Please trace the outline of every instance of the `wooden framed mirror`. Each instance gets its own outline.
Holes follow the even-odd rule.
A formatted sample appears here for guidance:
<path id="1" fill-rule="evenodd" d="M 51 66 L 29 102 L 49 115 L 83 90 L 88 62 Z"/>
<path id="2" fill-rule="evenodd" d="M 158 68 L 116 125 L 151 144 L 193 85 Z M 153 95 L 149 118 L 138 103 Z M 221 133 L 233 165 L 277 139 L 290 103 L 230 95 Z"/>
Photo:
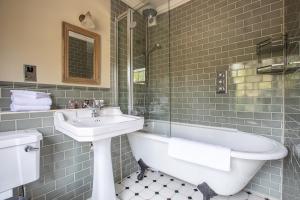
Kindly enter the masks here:
<path id="1" fill-rule="evenodd" d="M 63 82 L 67 83 L 90 84 L 97 85 L 95 84 L 100 84 L 100 36 L 96 33 L 92 32 L 65 22 L 63 22 Z"/>

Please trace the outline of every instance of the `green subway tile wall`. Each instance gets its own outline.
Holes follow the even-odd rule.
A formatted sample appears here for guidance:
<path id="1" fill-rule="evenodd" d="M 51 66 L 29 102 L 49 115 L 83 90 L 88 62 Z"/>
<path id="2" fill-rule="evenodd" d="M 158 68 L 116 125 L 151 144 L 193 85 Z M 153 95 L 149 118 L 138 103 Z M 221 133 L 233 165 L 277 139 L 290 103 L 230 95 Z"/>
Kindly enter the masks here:
<path id="1" fill-rule="evenodd" d="M 289 74 L 285 74 L 285 92 L 284 99 L 285 115 L 284 113 L 285 121 L 285 132 L 284 136 L 285 140 L 285 144 L 289 149 L 289 153 L 288 157 L 284 160 L 283 181 L 283 200 L 296 200 L 300 199 L 300 151 L 298 154 L 296 150 L 296 145 L 300 146 L 300 89 L 299 85 L 300 81 L 300 72 L 298 69 L 296 72 Z M 300 4 L 298 0 L 285 0 L 285 28 L 287 33 L 289 37 L 288 56 L 288 61 L 291 62 L 300 60 L 299 50 L 300 34 Z"/>
<path id="2" fill-rule="evenodd" d="M 69 100 L 81 100 L 94 98 L 99 99 L 104 99 L 106 105 L 111 105 L 111 99 L 112 95 L 110 89 L 106 89 L 91 87 L 84 87 L 72 86 L 62 85 L 36 84 L 30 83 L 10 82 L 6 82 L 0 81 L 0 111 L 7 111 L 11 109 L 9 107 L 11 102 L 10 97 L 10 90 L 24 90 L 39 91 L 44 92 L 51 93 L 51 97 L 53 102 L 52 109 L 63 109 L 67 108 Z"/>
<path id="3" fill-rule="evenodd" d="M 256 75 L 257 62 L 255 44 L 260 41 L 269 37 L 278 37 L 282 35 L 284 30 L 284 9 L 286 14 L 285 28 L 290 35 L 297 36 L 299 25 L 297 14 L 300 12 L 298 0 L 285 0 L 285 10 L 283 0 L 192 0 L 168 13 L 157 16 L 158 25 L 149 28 L 149 47 L 159 42 L 163 48 L 151 53 L 148 72 L 149 76 L 147 92 L 145 85 L 139 85 L 134 88 L 134 102 L 138 112 L 145 112 L 145 117 L 152 119 L 170 120 L 187 123 L 234 128 L 254 134 L 262 135 L 281 141 L 284 136 L 286 145 L 291 149 L 300 141 L 298 128 L 299 118 L 299 101 L 298 82 L 300 76 L 297 72 L 285 76 L 277 75 Z M 53 112 L 1 114 L 0 131 L 4 131 L 37 128 L 42 132 L 44 139 L 42 143 L 41 162 L 41 180 L 28 185 L 31 199 L 85 199 L 91 195 L 92 171 L 92 154 L 89 143 L 80 144 L 53 129 Z M 300 160 L 292 153 L 284 162 L 280 161 L 267 162 L 247 187 L 247 189 L 275 199 L 292 200 L 299 199 L 300 178 L 299 174 Z M 3 112 L 9 109 L 10 100 L 9 89 L 24 89 L 51 92 L 54 103 L 54 108 L 66 108 L 67 102 L 71 99 L 100 98 L 105 100 L 107 104 L 111 105 L 113 92 L 109 89 L 23 83 L 0 82 L 0 108 Z M 112 0 L 111 11 L 111 69 L 119 62 L 119 93 L 120 105 L 126 113 L 127 107 L 126 40 L 126 19 L 119 28 L 119 41 L 121 57 L 115 58 L 115 17 L 127 10 L 128 6 L 119 0 Z M 132 155 L 127 136 L 113 138 L 112 145 L 112 152 L 115 181 L 119 180 L 137 170 L 137 165 Z M 137 67 L 143 67 L 143 49 L 145 37 L 145 28 L 142 17 L 136 14 L 135 18 L 138 23 L 135 33 L 135 62 Z M 215 78 L 217 71 L 228 70 L 228 94 L 216 94 Z M 290 59 L 297 59 L 296 53 L 291 53 Z M 296 51 L 297 46 L 290 51 Z M 281 54 L 277 59 L 282 59 Z"/>
<path id="4" fill-rule="evenodd" d="M 150 67 L 149 94 L 152 100 L 149 109 L 153 108 L 149 118 L 168 120 L 169 110 L 169 104 L 165 100 L 168 96 L 168 79 L 170 70 L 171 90 L 171 121 L 234 128 L 254 134 L 262 135 L 282 141 L 283 133 L 283 77 L 279 75 L 256 75 L 256 69 L 258 65 L 256 53 L 256 43 L 270 37 L 281 37 L 283 33 L 283 0 L 257 0 L 253 1 L 237 0 L 193 0 L 170 11 L 170 39 L 168 30 L 169 24 L 169 13 L 158 15 L 158 25 L 153 27 L 149 28 L 150 46 L 156 43 L 162 44 L 163 49 L 154 52 L 150 59 Z M 282 161 L 267 162 L 247 187 L 247 189 L 280 200 L 282 193 Z M 216 77 L 217 71 L 228 70 L 228 94 L 216 94 Z M 170 40 L 170 69 L 168 61 L 168 44 Z M 274 59 L 282 60 L 282 50 Z M 166 111 L 164 115 L 160 114 L 162 110 Z"/>

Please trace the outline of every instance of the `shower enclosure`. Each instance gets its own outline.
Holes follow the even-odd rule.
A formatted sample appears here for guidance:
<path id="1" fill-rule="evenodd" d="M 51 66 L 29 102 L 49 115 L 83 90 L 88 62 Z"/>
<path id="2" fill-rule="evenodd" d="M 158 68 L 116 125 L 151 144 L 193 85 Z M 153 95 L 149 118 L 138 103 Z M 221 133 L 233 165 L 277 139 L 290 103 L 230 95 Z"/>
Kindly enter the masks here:
<path id="1" fill-rule="evenodd" d="M 184 17 L 192 8 L 194 15 L 205 12 L 199 5 L 199 12 L 194 11 L 192 5 L 198 5 L 198 1 L 194 1 L 186 6 L 172 11 L 172 33 L 170 29 L 170 9 L 166 12 L 160 13 L 148 7 L 129 9 L 115 19 L 116 36 L 117 64 L 115 68 L 114 104 L 120 106 L 122 111 L 126 113 L 145 117 L 145 131 L 157 128 L 155 122 L 165 122 L 163 127 L 158 127 L 160 135 L 171 137 L 171 112 L 173 122 L 178 122 L 235 128 L 243 131 L 266 136 L 275 137 L 286 145 L 290 151 L 289 157 L 284 160 L 282 169 L 282 162 L 270 163 L 265 167 L 265 171 L 257 175 L 253 182 L 256 186 L 256 180 L 266 180 L 264 187 L 268 190 L 265 194 L 284 199 L 295 200 L 300 198 L 300 136 L 299 131 L 300 117 L 300 94 L 299 90 L 300 80 L 299 70 L 291 71 L 287 74 L 283 74 L 286 68 L 299 65 L 300 45 L 300 5 L 299 1 L 291 1 L 285 1 L 285 12 L 284 31 L 279 31 L 277 35 L 282 37 L 286 32 L 289 40 L 286 52 L 278 51 L 280 55 L 273 54 L 271 55 L 279 58 L 273 67 L 280 67 L 279 73 L 271 75 L 256 72 L 258 64 L 255 56 L 249 58 L 248 55 L 238 63 L 227 56 L 224 58 L 226 66 L 219 66 L 218 62 L 213 62 L 210 67 L 203 60 L 212 58 L 205 55 L 199 55 L 211 47 L 204 44 L 203 49 L 197 48 L 189 49 L 190 38 L 182 33 L 193 28 L 196 40 L 201 34 L 206 36 L 206 32 L 194 21 Z M 222 95 L 215 95 L 215 77 L 217 70 L 228 70 L 228 94 Z M 274 165 L 279 170 L 277 177 L 273 176 L 270 169 Z M 220 55 L 211 49 L 211 55 Z M 192 62 L 198 63 L 198 66 L 188 65 Z M 279 47 L 286 41 L 280 40 Z M 253 42 L 249 47 L 253 48 L 255 43 Z M 261 124 L 262 121 L 271 123 Z M 216 42 L 217 47 L 222 44 Z M 247 45 L 244 51 L 249 50 Z M 172 61 L 170 58 L 172 48 Z M 214 29 L 219 27 L 210 26 Z M 285 123 L 281 127 L 281 122 Z M 265 174 L 271 178 L 266 178 Z M 240 42 L 244 42 L 242 38 Z"/>
<path id="2" fill-rule="evenodd" d="M 139 116 L 144 116 L 146 121 L 145 126 L 151 126 L 151 121 L 158 120 L 170 121 L 170 34 L 169 11 L 158 15 L 157 11 L 148 5 L 136 10 L 130 8 L 125 12 L 116 18 L 116 27 L 117 32 L 116 37 L 116 54 L 117 62 L 114 75 L 116 80 L 114 100 L 116 105 L 119 105 L 123 113 L 126 113 Z M 163 134 L 170 137 L 170 127 L 167 127 Z"/>

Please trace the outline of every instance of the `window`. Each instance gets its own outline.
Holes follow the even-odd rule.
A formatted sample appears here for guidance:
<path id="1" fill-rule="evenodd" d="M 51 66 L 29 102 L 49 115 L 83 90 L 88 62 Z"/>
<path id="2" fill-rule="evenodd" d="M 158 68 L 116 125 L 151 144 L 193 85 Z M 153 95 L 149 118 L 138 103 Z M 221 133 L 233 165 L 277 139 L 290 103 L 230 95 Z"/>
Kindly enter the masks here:
<path id="1" fill-rule="evenodd" d="M 134 72 L 134 83 L 139 84 L 145 84 L 145 68 L 141 68 L 139 69 L 135 69 Z"/>

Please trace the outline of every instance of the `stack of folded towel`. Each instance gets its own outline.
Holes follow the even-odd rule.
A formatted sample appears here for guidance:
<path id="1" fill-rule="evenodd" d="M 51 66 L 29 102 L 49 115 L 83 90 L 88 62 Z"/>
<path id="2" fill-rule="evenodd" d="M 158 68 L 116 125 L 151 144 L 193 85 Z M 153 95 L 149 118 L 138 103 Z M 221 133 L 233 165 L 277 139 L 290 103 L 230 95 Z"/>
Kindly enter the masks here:
<path id="1" fill-rule="evenodd" d="M 21 90 L 11 90 L 11 98 L 12 102 L 10 106 L 11 111 L 45 111 L 50 110 L 52 103 L 52 101 L 50 97 L 50 94 L 42 92 L 38 92 Z"/>

